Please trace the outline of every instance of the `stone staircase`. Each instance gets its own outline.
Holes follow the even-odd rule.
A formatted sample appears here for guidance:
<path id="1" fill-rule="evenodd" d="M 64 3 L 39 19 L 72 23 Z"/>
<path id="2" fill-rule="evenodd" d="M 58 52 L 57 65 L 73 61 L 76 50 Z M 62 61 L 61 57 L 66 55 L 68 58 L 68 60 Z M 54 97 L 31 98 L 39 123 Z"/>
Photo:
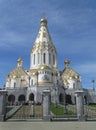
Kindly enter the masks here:
<path id="1" fill-rule="evenodd" d="M 23 105 L 17 112 L 12 115 L 14 116 L 11 116 L 11 120 L 14 119 L 33 119 L 40 118 L 41 120 L 42 116 L 42 106 L 40 105 Z"/>

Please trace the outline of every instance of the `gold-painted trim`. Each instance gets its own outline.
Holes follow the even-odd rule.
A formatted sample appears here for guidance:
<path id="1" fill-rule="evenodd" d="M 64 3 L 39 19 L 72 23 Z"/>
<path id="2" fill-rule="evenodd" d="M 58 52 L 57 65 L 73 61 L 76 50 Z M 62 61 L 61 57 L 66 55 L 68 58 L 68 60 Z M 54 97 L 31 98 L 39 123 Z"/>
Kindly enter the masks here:
<path id="1" fill-rule="evenodd" d="M 14 80 L 15 79 L 19 77 L 17 75 L 13 75 Z"/>
<path id="2" fill-rule="evenodd" d="M 21 79 L 21 82 L 27 81 L 25 79 Z"/>
<path id="3" fill-rule="evenodd" d="M 69 65 L 70 63 L 71 62 L 67 59 L 64 61 L 65 65 Z"/>

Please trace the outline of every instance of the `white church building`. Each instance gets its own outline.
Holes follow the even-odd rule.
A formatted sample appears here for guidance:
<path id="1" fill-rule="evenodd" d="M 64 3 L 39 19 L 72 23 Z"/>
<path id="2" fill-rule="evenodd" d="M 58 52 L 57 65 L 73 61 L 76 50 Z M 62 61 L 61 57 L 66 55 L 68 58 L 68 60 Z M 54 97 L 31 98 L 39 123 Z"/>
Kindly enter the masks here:
<path id="1" fill-rule="evenodd" d="M 65 61 L 65 66 L 64 70 L 60 71 L 59 72 L 58 68 L 57 51 L 53 43 L 50 35 L 48 29 L 47 25 L 47 21 L 44 17 L 40 22 L 40 28 L 35 41 L 32 47 L 32 49 L 30 55 L 30 68 L 27 70 L 26 71 L 23 67 L 23 61 L 20 57 L 17 61 L 17 66 L 12 71 L 8 73 L 6 80 L 6 89 L 8 92 L 8 102 L 11 106 L 13 104 L 28 103 L 31 101 L 33 101 L 38 104 L 41 104 L 42 102 L 43 90 L 48 89 L 50 90 L 51 94 L 50 98 L 51 102 L 58 103 L 62 103 L 64 102 L 65 92 L 66 94 L 66 103 L 75 103 L 75 91 L 78 89 L 82 89 L 81 76 L 75 71 L 70 67 L 70 62 L 67 58 Z M 85 95 L 85 100 L 89 100 L 87 98 L 88 93 L 86 90 Z"/>

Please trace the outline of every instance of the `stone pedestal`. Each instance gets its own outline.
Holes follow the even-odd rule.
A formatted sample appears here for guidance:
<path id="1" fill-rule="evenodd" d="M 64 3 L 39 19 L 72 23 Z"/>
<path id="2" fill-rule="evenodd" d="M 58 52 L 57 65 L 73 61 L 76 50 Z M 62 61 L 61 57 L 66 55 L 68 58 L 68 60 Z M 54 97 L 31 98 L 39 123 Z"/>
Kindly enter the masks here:
<path id="1" fill-rule="evenodd" d="M 6 103 L 7 91 L 5 90 L 0 90 L 0 121 L 4 121 L 6 114 Z"/>
<path id="2" fill-rule="evenodd" d="M 46 89 L 48 90 L 43 90 L 43 119 L 46 120 L 50 120 L 50 90 Z"/>
<path id="3" fill-rule="evenodd" d="M 75 90 L 76 100 L 77 114 L 78 120 L 82 120 L 81 121 L 85 120 L 84 113 L 84 108 L 83 97 L 84 91 L 82 90 L 77 90 L 76 92 Z"/>

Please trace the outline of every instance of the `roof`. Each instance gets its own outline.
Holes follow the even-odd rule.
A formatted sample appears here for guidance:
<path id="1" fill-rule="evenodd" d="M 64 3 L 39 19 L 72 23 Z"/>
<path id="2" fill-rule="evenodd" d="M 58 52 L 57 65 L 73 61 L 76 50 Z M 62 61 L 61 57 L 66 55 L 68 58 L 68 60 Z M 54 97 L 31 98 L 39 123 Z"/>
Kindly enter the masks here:
<path id="1" fill-rule="evenodd" d="M 28 75 L 22 67 L 17 67 L 11 71 L 8 75 L 9 76 L 11 76 L 15 78 L 18 78 L 22 76 L 27 76 Z"/>
<path id="2" fill-rule="evenodd" d="M 37 36 L 33 46 L 32 48 L 32 52 L 36 51 L 34 50 L 38 51 L 42 51 L 48 49 L 46 50 L 54 49 L 56 52 L 56 49 L 54 45 L 53 44 L 50 34 L 48 30 L 47 24 L 47 20 L 44 18 L 40 20 L 42 21 L 40 23 L 41 25 Z"/>
<path id="3" fill-rule="evenodd" d="M 70 79 L 79 79 L 80 77 L 79 73 L 78 73 L 71 68 L 70 67 L 66 67 L 63 71 L 62 74 L 62 78 L 67 80 Z"/>

